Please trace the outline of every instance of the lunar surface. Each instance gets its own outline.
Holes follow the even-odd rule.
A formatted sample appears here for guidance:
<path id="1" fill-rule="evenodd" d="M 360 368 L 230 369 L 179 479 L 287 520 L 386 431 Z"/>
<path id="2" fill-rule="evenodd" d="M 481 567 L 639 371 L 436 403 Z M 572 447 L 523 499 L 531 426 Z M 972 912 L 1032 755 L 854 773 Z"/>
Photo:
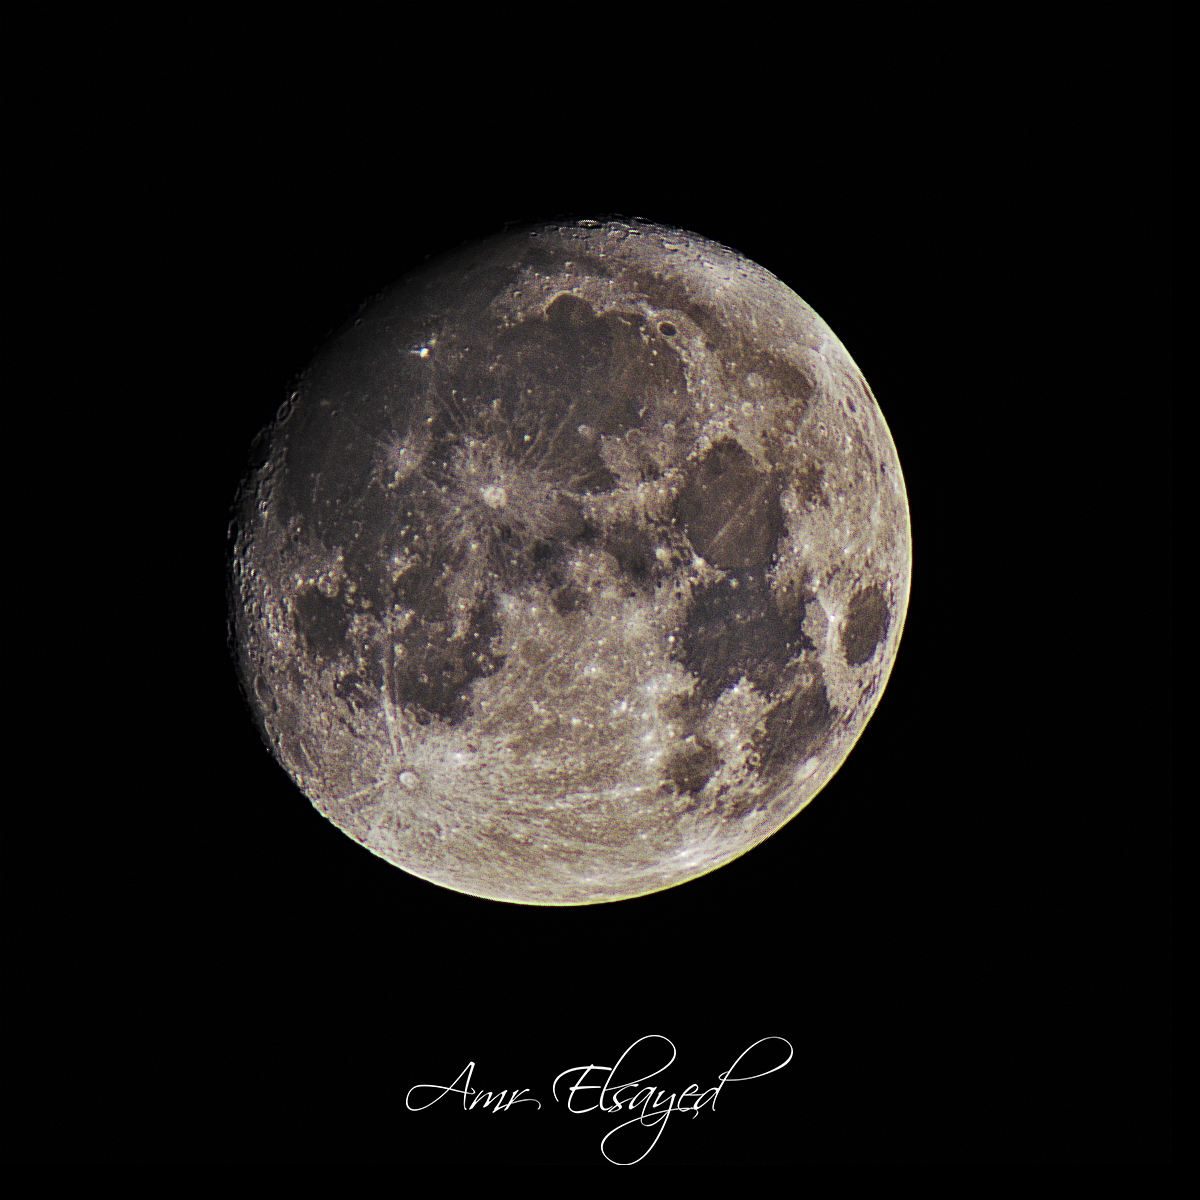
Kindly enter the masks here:
<path id="1" fill-rule="evenodd" d="M 322 814 L 378 856 L 427 881 L 476 896 L 529 904 L 582 905 L 653 893 L 713 870 L 762 842 L 806 805 L 842 764 L 879 701 L 896 654 L 910 592 L 910 532 L 906 493 L 894 443 L 871 391 L 838 338 L 807 304 L 763 267 L 701 237 L 635 220 L 522 227 L 449 253 L 381 293 L 327 342 L 259 441 L 238 501 L 231 569 L 231 635 L 245 692 L 275 757 Z"/>

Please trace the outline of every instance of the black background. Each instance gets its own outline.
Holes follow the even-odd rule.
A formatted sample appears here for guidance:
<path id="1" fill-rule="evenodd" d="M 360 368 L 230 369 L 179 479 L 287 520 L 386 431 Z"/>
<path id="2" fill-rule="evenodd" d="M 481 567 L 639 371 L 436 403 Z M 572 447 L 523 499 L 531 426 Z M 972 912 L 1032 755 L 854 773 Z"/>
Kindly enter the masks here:
<path id="1" fill-rule="evenodd" d="M 786 1037 L 796 1054 L 782 1072 L 725 1088 L 715 1114 L 672 1120 L 644 1164 L 1158 1162 L 1168 1157 L 1168 816 L 1170 732 L 1169 13 L 1166 5 L 874 5 L 460 9 L 415 18 L 409 5 L 11 6 L 6 17 L 6 252 L 14 304 L 8 398 L 10 717 L 5 849 L 7 1157 L 24 1161 L 327 1162 L 596 1164 L 611 1118 L 568 1114 L 549 1095 L 559 1070 L 613 1060 L 644 1034 L 669 1036 L 679 1055 L 661 1082 L 707 1087 L 757 1038 Z M 743 859 L 671 892 L 593 909 L 533 909 L 461 897 L 411 878 L 366 853 L 317 815 L 264 750 L 241 700 L 225 644 L 226 522 L 251 441 L 327 333 L 367 297 L 431 254 L 514 221 L 609 213 L 642 216 L 730 244 L 793 286 L 844 340 L 880 400 L 907 475 L 914 539 L 913 595 L 898 661 L 877 713 L 837 777 L 799 818 Z M 499 1114 L 404 1107 L 412 1084 L 452 1082 L 470 1061 L 483 1088 L 527 1087 L 543 1102 Z"/>

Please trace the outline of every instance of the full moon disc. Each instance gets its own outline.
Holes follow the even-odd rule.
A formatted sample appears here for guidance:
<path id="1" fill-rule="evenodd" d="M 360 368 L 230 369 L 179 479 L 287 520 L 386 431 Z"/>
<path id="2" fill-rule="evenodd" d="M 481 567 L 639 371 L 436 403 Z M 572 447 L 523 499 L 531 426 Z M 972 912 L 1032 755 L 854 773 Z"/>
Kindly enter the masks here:
<path id="1" fill-rule="evenodd" d="M 768 271 L 729 249 L 692 234 L 633 220 L 512 229 L 434 260 L 375 298 L 323 347 L 260 440 L 239 497 L 231 586 L 231 625 L 243 687 L 274 755 L 320 812 L 369 850 L 417 877 L 471 895 L 527 904 L 584 905 L 656 892 L 706 873 L 753 848 L 800 811 L 839 769 L 879 701 L 897 651 L 909 595 L 911 553 L 907 499 L 895 446 L 872 393 L 840 341 L 810 307 Z"/>

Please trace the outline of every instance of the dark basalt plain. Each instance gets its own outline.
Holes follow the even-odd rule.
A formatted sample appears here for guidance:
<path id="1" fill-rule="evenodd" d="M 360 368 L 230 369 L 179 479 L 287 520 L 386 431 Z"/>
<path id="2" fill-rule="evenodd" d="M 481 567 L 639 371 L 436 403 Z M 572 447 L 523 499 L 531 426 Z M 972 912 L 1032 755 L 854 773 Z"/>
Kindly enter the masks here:
<path id="1" fill-rule="evenodd" d="M 378 296 L 329 340 L 259 443 L 240 498 L 231 590 L 231 625 L 245 691 L 272 751 L 316 807 L 374 852 L 418 876 L 467 893 L 518 902 L 578 905 L 652 892 L 706 872 L 751 848 L 796 813 L 837 770 L 878 701 L 897 649 L 909 592 L 909 517 L 898 460 L 881 413 L 849 355 L 816 314 L 778 280 L 734 252 L 690 235 L 634 221 L 517 229 L 442 257 Z"/>

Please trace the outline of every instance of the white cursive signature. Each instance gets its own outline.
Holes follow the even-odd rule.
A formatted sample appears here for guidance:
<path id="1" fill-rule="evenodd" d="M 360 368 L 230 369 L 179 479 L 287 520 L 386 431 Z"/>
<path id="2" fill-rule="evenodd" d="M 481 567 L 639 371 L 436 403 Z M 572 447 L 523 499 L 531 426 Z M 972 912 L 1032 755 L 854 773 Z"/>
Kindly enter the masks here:
<path id="1" fill-rule="evenodd" d="M 604 1158 L 615 1165 L 632 1165 L 644 1159 L 657 1142 L 672 1112 L 698 1114 L 705 1108 L 715 1112 L 716 1102 L 725 1084 L 761 1078 L 785 1067 L 795 1054 L 789 1041 L 781 1037 L 760 1038 L 739 1055 L 729 1069 L 718 1074 L 718 1083 L 704 1090 L 692 1083 L 676 1094 L 646 1083 L 663 1072 L 676 1060 L 676 1048 L 669 1038 L 661 1035 L 648 1035 L 633 1042 L 612 1067 L 590 1063 L 561 1071 L 552 1084 L 554 1100 L 565 1103 L 569 1112 L 583 1114 L 598 1111 L 608 1114 L 635 1113 L 608 1132 L 599 1145 Z M 406 1094 L 406 1107 L 411 1111 L 423 1111 L 448 1094 L 460 1095 L 465 1112 L 479 1108 L 497 1113 L 510 1110 L 515 1104 L 534 1103 L 540 1110 L 541 1104 L 522 1087 L 495 1093 L 471 1087 L 475 1062 L 471 1062 L 450 1085 L 416 1084 Z M 650 1042 L 664 1042 L 663 1053 L 669 1048 L 670 1057 L 652 1070 L 635 1078 L 623 1078 L 622 1067 L 636 1048 Z M 610 1153 L 609 1141 L 622 1130 L 632 1127 L 655 1128 L 654 1136 L 636 1158 L 619 1158 Z M 782 1043 L 788 1054 L 768 1069 L 751 1074 L 734 1075 L 742 1061 L 757 1047 L 773 1042 Z M 423 1103 L 413 1104 L 413 1095 L 425 1088 L 437 1093 Z M 577 1079 L 559 1095 L 560 1082 L 573 1074 Z M 594 1074 L 597 1082 L 588 1082 Z"/>

